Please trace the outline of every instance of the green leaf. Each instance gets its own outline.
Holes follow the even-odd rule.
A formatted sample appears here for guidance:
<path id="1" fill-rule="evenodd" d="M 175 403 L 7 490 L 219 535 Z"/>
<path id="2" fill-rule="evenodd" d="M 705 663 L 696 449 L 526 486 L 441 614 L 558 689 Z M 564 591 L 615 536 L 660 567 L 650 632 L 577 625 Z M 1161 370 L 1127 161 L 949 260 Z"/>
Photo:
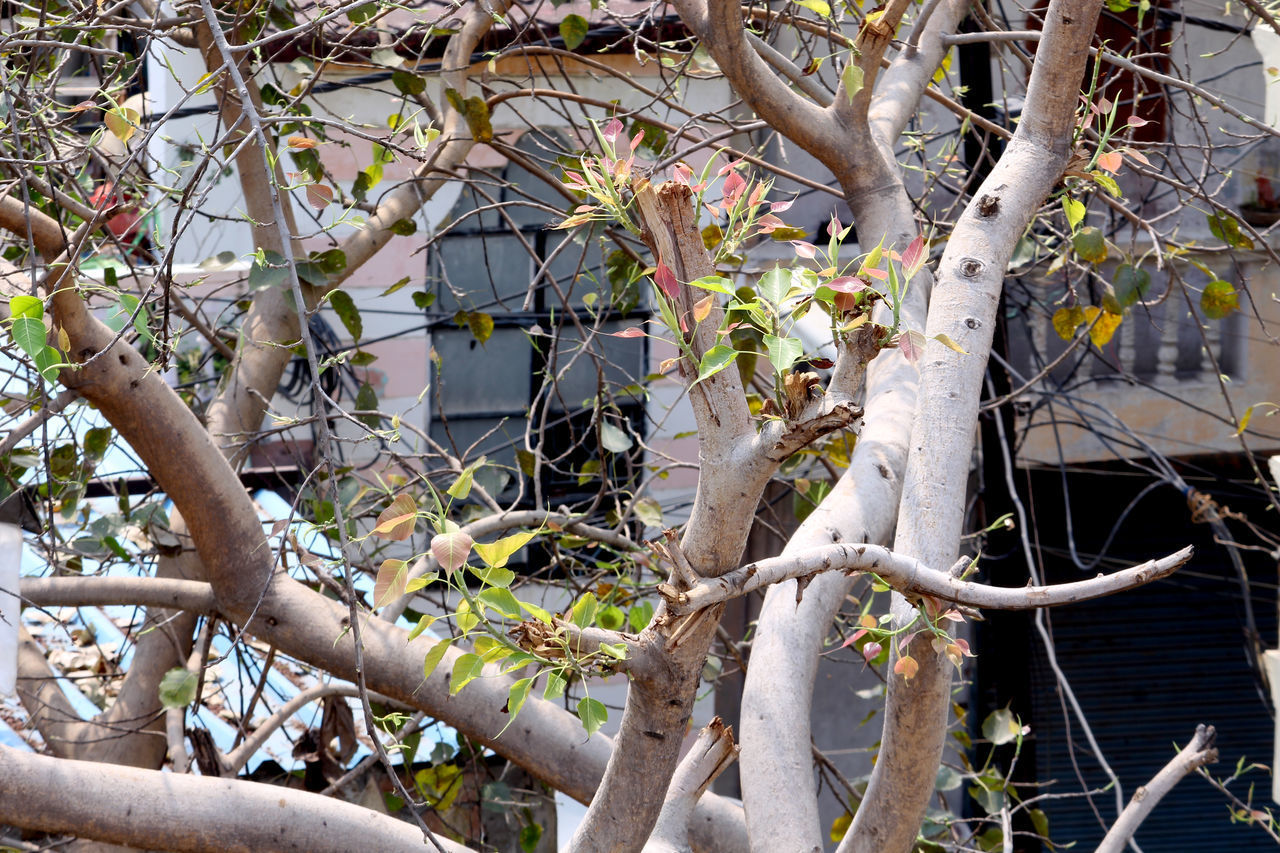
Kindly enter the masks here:
<path id="1" fill-rule="evenodd" d="M 633 442 L 630 436 L 623 429 L 604 419 L 601 423 L 601 443 L 605 450 L 614 453 L 622 453 L 631 449 Z"/>
<path id="2" fill-rule="evenodd" d="M 42 320 L 29 316 L 20 316 L 13 319 L 11 333 L 13 339 L 20 349 L 30 357 L 35 358 L 46 348 L 47 331 Z"/>
<path id="3" fill-rule="evenodd" d="M 542 608 L 529 602 L 519 601 L 518 603 L 521 609 L 528 613 L 535 619 L 547 625 L 551 624 L 553 620 L 549 612 Z"/>
<path id="4" fill-rule="evenodd" d="M 1122 307 L 1130 307 L 1146 296 L 1151 284 L 1151 277 L 1146 271 L 1127 264 L 1122 264 L 1116 268 L 1112 283 L 1116 298 Z"/>
<path id="5" fill-rule="evenodd" d="M 585 697 L 578 702 L 577 713 L 589 737 L 597 731 L 607 721 L 608 715 L 606 707 L 600 701 Z"/>
<path id="6" fill-rule="evenodd" d="M 350 335 L 353 341 L 359 341 L 363 333 L 362 318 L 350 294 L 343 290 L 333 290 L 329 296 L 330 304 Z"/>
<path id="7" fill-rule="evenodd" d="M 785 374 L 803 354 L 803 343 L 795 338 L 781 338 L 777 336 L 766 334 L 763 338 L 770 361 L 779 375 Z"/>
<path id="8" fill-rule="evenodd" d="M 595 620 L 598 609 L 598 601 L 593 593 L 587 591 L 573 606 L 570 616 L 570 621 L 581 630 L 591 626 Z"/>
<path id="9" fill-rule="evenodd" d="M 446 98 L 452 107 L 463 116 L 467 123 L 473 139 L 480 142 L 490 142 L 493 138 L 493 130 L 487 104 L 484 99 L 478 96 L 469 97 L 464 100 L 455 89 L 446 89 Z"/>
<path id="10" fill-rule="evenodd" d="M 436 294 L 423 291 L 419 291 L 412 294 L 412 300 L 415 307 L 424 311 L 432 305 L 436 299 Z"/>
<path id="11" fill-rule="evenodd" d="M 61 351 L 51 346 L 47 346 L 37 353 L 34 360 L 37 368 L 45 381 L 52 382 L 57 378 L 57 374 L 65 363 Z M 127 555 L 123 559 L 129 559 Z"/>
<path id="12" fill-rule="evenodd" d="M 480 675 L 484 664 L 483 658 L 473 653 L 463 653 L 454 663 L 451 676 L 449 691 L 451 695 L 455 695 L 467 684 Z"/>
<path id="13" fill-rule="evenodd" d="M 429 648 L 425 656 L 423 665 L 424 675 L 424 679 L 429 678 L 433 673 L 450 647 L 453 641 L 452 639 L 446 639 L 436 643 Z"/>
<path id="14" fill-rule="evenodd" d="M 473 484 L 475 471 L 486 462 L 483 458 L 465 468 L 446 492 L 449 496 L 459 500 L 464 500 L 468 497 Z"/>
<path id="15" fill-rule="evenodd" d="M 760 295 L 770 303 L 777 305 L 783 301 L 790 290 L 792 282 L 792 275 L 790 270 L 782 268 L 774 268 L 764 273 L 759 280 L 758 287 Z"/>
<path id="16" fill-rule="evenodd" d="M 520 618 L 521 612 L 520 603 L 508 589 L 494 586 L 484 590 L 478 594 L 477 599 L 506 618 L 515 619 Z"/>
<path id="17" fill-rule="evenodd" d="M 543 828 L 540 824 L 532 823 L 521 827 L 518 839 L 522 853 L 535 853 L 543 834 Z"/>
<path id="18" fill-rule="evenodd" d="M 1077 226 L 1083 221 L 1086 213 L 1086 205 L 1068 196 L 1064 195 L 1062 198 L 1062 205 L 1067 222 L 1070 228 L 1074 231 Z"/>
<path id="19" fill-rule="evenodd" d="M 392 73 L 392 82 L 400 93 L 411 96 L 423 93 L 426 88 L 426 80 L 418 75 L 402 70 L 398 70 Z"/>
<path id="20" fill-rule="evenodd" d="M 415 626 L 410 632 L 407 639 L 410 642 L 418 637 L 433 625 L 437 618 L 430 615 L 423 615 Z"/>
<path id="21" fill-rule="evenodd" d="M 167 708 L 182 708 L 194 701 L 198 684 L 198 676 L 184 668 L 173 668 L 166 672 L 159 685 L 159 697 L 163 706 Z"/>
<path id="22" fill-rule="evenodd" d="M 504 588 L 509 587 L 516 578 L 515 573 L 505 568 L 483 568 L 469 567 L 472 572 L 482 583 L 493 587 Z"/>
<path id="23" fill-rule="evenodd" d="M 355 409 L 373 412 L 378 408 L 378 400 L 375 392 L 370 383 L 366 382 L 361 384 L 354 401 Z M 366 414 L 357 416 L 359 420 L 371 429 L 377 429 L 380 424 L 380 417 L 376 414 Z"/>
<path id="24" fill-rule="evenodd" d="M 473 547 L 475 551 L 486 565 L 497 568 L 505 567 L 510 557 L 526 545 L 535 536 L 537 532 L 521 532 L 500 539 L 493 543 L 475 543 Z"/>
<path id="25" fill-rule="evenodd" d="M 1230 283 L 1222 280 L 1214 280 L 1205 286 L 1200 301 L 1201 308 L 1207 318 L 1212 319 L 1223 319 L 1239 309 L 1238 293 Z"/>
<path id="26" fill-rule="evenodd" d="M 400 219 L 389 226 L 389 230 L 394 234 L 400 236 L 410 236 L 417 232 L 417 224 L 411 219 Z"/>
<path id="27" fill-rule="evenodd" d="M 732 296 L 736 294 L 732 283 L 729 279 L 716 275 L 707 275 L 689 282 L 689 286 L 712 291 Z"/>
<path id="28" fill-rule="evenodd" d="M 644 601 L 632 607 L 628 613 L 628 624 L 632 632 L 637 634 L 644 630 L 648 625 L 652 618 L 654 611 L 652 603 Z"/>
<path id="29" fill-rule="evenodd" d="M 382 47 L 372 51 L 370 59 L 373 64 L 392 68 L 398 68 L 404 64 L 404 59 L 400 57 L 392 47 Z"/>
<path id="30" fill-rule="evenodd" d="M 1094 226 L 1087 226 L 1079 230 L 1072 238 L 1073 247 L 1081 259 L 1093 263 L 1100 263 L 1107 259 L 1108 251 L 1105 238 L 1101 230 Z"/>
<path id="31" fill-rule="evenodd" d="M 43 303 L 41 299 L 28 295 L 13 296 L 9 301 L 9 308 L 12 318 L 27 317 L 39 320 L 43 318 Z"/>
<path id="32" fill-rule="evenodd" d="M 467 312 L 467 324 L 473 336 L 483 345 L 492 335 L 494 328 L 494 321 L 491 315 L 481 312 Z"/>
<path id="33" fill-rule="evenodd" d="M 559 33 L 564 42 L 565 49 L 573 51 L 583 43 L 588 33 L 589 25 L 585 18 L 576 14 L 570 14 L 559 24 Z"/>
<path id="34" fill-rule="evenodd" d="M 633 502 L 632 510 L 638 519 L 647 526 L 659 528 L 663 527 L 663 515 L 661 505 L 656 499 L 646 497 Z"/>
<path id="35" fill-rule="evenodd" d="M 544 693 L 544 698 L 550 701 L 553 701 L 563 696 L 567 687 L 567 680 L 560 671 L 554 671 L 548 674 L 548 681 Z"/>
<path id="36" fill-rule="evenodd" d="M 841 81 L 844 86 L 846 95 L 851 103 L 857 95 L 864 87 L 864 72 L 862 68 L 852 61 L 846 63 L 841 75 Z"/>
<path id="37" fill-rule="evenodd" d="M 277 253 L 268 250 L 262 252 L 261 257 L 256 258 L 249 271 L 248 282 L 249 288 L 254 291 L 284 284 L 289 278 L 289 272 L 284 258 Z"/>
<path id="38" fill-rule="evenodd" d="M 507 713 L 513 718 L 518 714 L 528 696 L 535 678 L 527 677 L 518 680 L 512 684 L 509 690 L 509 695 L 506 707 Z"/>
<path id="39" fill-rule="evenodd" d="M 109 427 L 90 428 L 86 433 L 83 442 L 84 451 L 86 456 L 92 459 L 100 459 L 105 455 L 115 431 Z"/>
<path id="40" fill-rule="evenodd" d="M 735 348 L 721 344 L 716 344 L 704 354 L 699 365 L 698 381 L 704 380 L 723 370 L 733 363 L 739 353 Z"/>
<path id="41" fill-rule="evenodd" d="M 994 745 L 1000 745 L 1011 742 L 1021 734 L 1021 725 L 1012 712 L 1006 707 L 992 712 L 984 721 L 982 727 L 983 736 Z"/>
<path id="42" fill-rule="evenodd" d="M 370 2 L 349 10 L 346 14 L 349 20 L 352 24 L 359 25 L 371 20 L 378 11 L 378 4 Z"/>
<path id="43" fill-rule="evenodd" d="M 405 286 L 410 282 L 410 277 L 406 276 L 401 279 L 387 288 L 379 294 L 379 297 L 384 297 L 394 293 Z"/>
<path id="44" fill-rule="evenodd" d="M 1229 246 L 1236 248 L 1251 249 L 1255 247 L 1252 239 L 1241 231 L 1239 221 L 1231 214 L 1225 211 L 1218 211 L 1207 216 L 1208 223 L 1211 233 Z"/>
<path id="45" fill-rule="evenodd" d="M 623 611 L 617 606 L 611 605 L 599 611 L 597 615 L 597 622 L 601 628 L 613 631 L 621 630 L 625 622 L 626 617 Z"/>

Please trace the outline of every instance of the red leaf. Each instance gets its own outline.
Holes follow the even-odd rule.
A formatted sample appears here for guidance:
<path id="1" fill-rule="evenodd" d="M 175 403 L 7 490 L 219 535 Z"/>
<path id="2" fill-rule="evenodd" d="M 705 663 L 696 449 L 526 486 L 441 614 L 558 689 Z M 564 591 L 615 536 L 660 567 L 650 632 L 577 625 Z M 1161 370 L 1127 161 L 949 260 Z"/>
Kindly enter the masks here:
<path id="1" fill-rule="evenodd" d="M 693 171 L 686 163 L 677 163 L 673 169 L 673 180 L 677 183 L 688 186 L 694 175 Z"/>
<path id="2" fill-rule="evenodd" d="M 432 555 L 443 569 L 449 572 L 456 571 L 465 564 L 474 542 L 471 536 L 461 531 L 457 531 L 450 533 L 443 533 L 433 537 L 430 546 Z"/>
<path id="3" fill-rule="evenodd" d="M 757 227 L 760 233 L 765 234 L 769 234 L 780 227 L 785 227 L 785 222 L 776 216 L 769 214 L 763 214 L 757 221 Z"/>
<path id="4" fill-rule="evenodd" d="M 1113 174 L 1119 171 L 1122 165 L 1123 159 L 1123 155 L 1118 151 L 1109 151 L 1098 156 L 1096 161 L 1099 168 L 1105 171 Z"/>
<path id="5" fill-rule="evenodd" d="M 864 645 L 862 651 L 865 660 L 869 663 L 882 651 L 882 647 L 880 643 L 872 641 Z"/>
<path id="6" fill-rule="evenodd" d="M 772 213 L 779 213 L 787 211 L 793 204 L 793 200 L 789 200 L 787 201 L 774 202 L 769 206 Z"/>
<path id="7" fill-rule="evenodd" d="M 856 643 L 859 640 L 869 632 L 864 628 L 857 631 L 842 644 L 841 648 L 845 648 Z"/>
<path id="8" fill-rule="evenodd" d="M 910 364 L 916 364 L 923 352 L 925 340 L 923 334 L 917 331 L 910 330 L 899 335 L 898 344 L 904 356 Z"/>
<path id="9" fill-rule="evenodd" d="M 306 195 L 308 203 L 314 208 L 318 209 L 322 209 L 329 205 L 333 200 L 334 194 L 331 188 L 322 184 L 308 184 L 306 187 Z"/>
<path id="10" fill-rule="evenodd" d="M 797 240 L 790 241 L 794 248 L 796 255 L 801 258 L 808 259 L 813 259 L 816 255 L 816 246 L 805 241 Z"/>
<path id="11" fill-rule="evenodd" d="M 373 533 L 379 537 L 396 541 L 401 541 L 409 538 L 412 534 L 416 521 L 417 508 L 413 498 L 407 494 L 400 494 L 393 501 L 378 517 L 378 522 Z"/>
<path id="12" fill-rule="evenodd" d="M 841 222 L 837 216 L 833 214 L 827 228 L 827 232 L 829 236 L 835 237 L 841 232 L 842 228 Z"/>
<path id="13" fill-rule="evenodd" d="M 827 282 L 825 286 L 838 292 L 854 294 L 867 290 L 868 286 L 859 278 L 851 276 L 842 276 Z"/>
<path id="14" fill-rule="evenodd" d="M 676 278 L 670 269 L 661 261 L 659 261 L 654 276 L 654 281 L 663 292 L 670 298 L 675 299 L 679 293 L 679 284 Z"/>
<path id="15" fill-rule="evenodd" d="M 740 165 L 745 161 L 740 158 L 733 161 L 721 168 L 717 174 L 718 177 L 721 177 L 736 169 Z"/>
<path id="16" fill-rule="evenodd" d="M 746 187 L 746 180 L 736 171 L 730 174 L 725 180 L 723 190 L 723 197 L 722 206 L 725 210 L 729 210 L 737 203 Z"/>
<path id="17" fill-rule="evenodd" d="M 1151 123 L 1147 120 L 1134 115 L 1130 115 L 1127 122 L 1128 126 L 1137 128 L 1145 126 Z"/>
<path id="18" fill-rule="evenodd" d="M 923 235 L 917 235 L 902 254 L 901 262 L 905 276 L 909 279 L 922 268 L 927 256 Z"/>
<path id="19" fill-rule="evenodd" d="M 396 600 L 404 595 L 407 585 L 407 566 L 405 560 L 387 559 L 381 565 L 376 576 L 374 595 L 375 609 Z"/>
<path id="20" fill-rule="evenodd" d="M 645 336 L 645 333 L 641 327 L 633 327 L 609 334 L 612 336 L 623 338 L 636 338 Z"/>
<path id="21" fill-rule="evenodd" d="M 623 130 L 623 124 L 618 118 L 612 118 L 601 133 L 604 139 L 612 144 Z"/>

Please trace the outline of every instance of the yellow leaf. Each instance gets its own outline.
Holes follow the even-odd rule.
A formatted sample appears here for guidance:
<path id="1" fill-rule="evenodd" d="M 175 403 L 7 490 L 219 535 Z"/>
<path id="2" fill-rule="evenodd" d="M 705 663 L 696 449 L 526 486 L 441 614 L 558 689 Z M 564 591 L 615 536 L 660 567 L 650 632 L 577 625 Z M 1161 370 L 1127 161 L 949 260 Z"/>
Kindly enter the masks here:
<path id="1" fill-rule="evenodd" d="M 1096 346 L 1101 347 L 1109 343 L 1124 317 L 1093 306 L 1083 308 L 1084 317 L 1086 323 L 1092 324 L 1089 334 L 1091 340 Z"/>
<path id="2" fill-rule="evenodd" d="M 291 150 L 307 150 L 317 148 L 317 142 L 307 137 L 294 135 L 289 137 L 287 141 L 287 147 Z"/>
<path id="3" fill-rule="evenodd" d="M 1060 308 L 1053 314 L 1052 324 L 1056 333 L 1064 340 L 1071 340 L 1079 326 L 1084 322 L 1084 310 L 1078 306 L 1068 308 Z"/>
<path id="4" fill-rule="evenodd" d="M 940 333 L 934 336 L 934 339 L 953 351 L 963 355 L 970 354 L 965 350 L 952 339 L 944 333 Z"/>
<path id="5" fill-rule="evenodd" d="M 69 352 L 71 348 L 71 342 L 68 334 L 64 328 L 58 326 L 57 335 L 59 348 L 65 353 Z"/>
<path id="6" fill-rule="evenodd" d="M 505 567 L 510 557 L 522 548 L 536 535 L 536 532 L 522 532 L 500 539 L 493 543 L 474 543 L 474 549 L 488 567 L 501 568 Z"/>
<path id="7" fill-rule="evenodd" d="M 1234 434 L 1234 435 L 1239 436 L 1247 429 L 1253 414 L 1255 406 L 1250 405 L 1245 411 L 1240 418 L 1238 428 Z"/>
<path id="8" fill-rule="evenodd" d="M 136 110 L 126 107 L 121 107 L 105 112 L 104 121 L 108 129 L 123 143 L 127 143 L 136 131 L 140 116 Z"/>

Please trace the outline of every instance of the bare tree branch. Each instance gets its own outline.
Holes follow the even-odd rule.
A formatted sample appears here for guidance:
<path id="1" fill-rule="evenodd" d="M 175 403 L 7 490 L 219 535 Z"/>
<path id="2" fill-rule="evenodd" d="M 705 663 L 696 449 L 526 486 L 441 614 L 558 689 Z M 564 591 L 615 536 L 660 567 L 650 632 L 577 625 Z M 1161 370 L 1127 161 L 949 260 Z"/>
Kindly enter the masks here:
<path id="1" fill-rule="evenodd" d="M 1096 853 L 1121 853 L 1142 824 L 1163 798 L 1185 776 L 1203 766 L 1218 761 L 1218 751 L 1215 745 L 1216 733 L 1214 727 L 1201 724 L 1197 728 L 1192 740 L 1163 768 L 1144 786 L 1139 787 L 1134 793 L 1129 803 L 1098 846 Z"/>
<path id="2" fill-rule="evenodd" d="M 309 850 L 342 853 L 357 849 L 403 850 L 422 847 L 422 835 L 413 825 L 360 806 L 285 787 L 229 779 L 175 774 L 30 754 L 0 746 L 0 823 L 50 833 L 59 833 L 146 849 L 163 839 L 165 849 L 195 853 L 216 853 L 230 849 L 265 851 Z M 469 848 L 440 838 L 449 853 L 465 853 Z M 121 808 L 121 797 L 127 792 L 128 808 Z"/>
<path id="3" fill-rule="evenodd" d="M 941 600 L 973 607 L 1008 610 L 1024 610 L 1063 605 L 1111 595 L 1170 575 L 1191 558 L 1194 549 L 1187 547 L 1167 557 L 1087 580 L 1040 587 L 1006 588 L 959 580 L 946 571 L 931 568 L 914 559 L 873 544 L 836 544 L 755 562 L 714 579 L 701 580 L 694 588 L 681 592 L 665 585 L 659 588 L 674 613 L 687 613 L 732 599 L 782 581 L 811 576 L 823 572 L 871 572 L 905 596 L 927 595 Z"/>
<path id="4" fill-rule="evenodd" d="M 725 725 L 717 716 L 704 728 L 679 765 L 670 783 L 662 810 L 648 842 L 644 848 L 645 853 L 687 853 L 692 850 L 688 838 L 689 822 L 697 802 L 711 784 L 735 759 L 738 751 L 733 739 L 732 728 Z"/>

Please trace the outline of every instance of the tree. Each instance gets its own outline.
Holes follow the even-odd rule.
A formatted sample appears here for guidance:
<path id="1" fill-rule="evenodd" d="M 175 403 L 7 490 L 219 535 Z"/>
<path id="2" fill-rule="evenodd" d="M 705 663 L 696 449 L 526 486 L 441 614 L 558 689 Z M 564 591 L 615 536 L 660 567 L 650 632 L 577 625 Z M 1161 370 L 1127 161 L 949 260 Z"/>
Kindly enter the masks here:
<path id="1" fill-rule="evenodd" d="M 1068 275 L 1068 299 L 1052 320 L 1081 351 L 1099 348 L 1149 289 L 1136 262 L 1110 286 L 1101 276 L 1108 246 L 1143 233 L 1164 264 L 1198 264 L 1170 217 L 1130 209 L 1114 176 L 1124 168 L 1130 199 L 1161 185 L 1205 206 L 1216 242 L 1234 250 L 1267 243 L 1212 195 L 1213 157 L 1143 142 L 1139 85 L 1184 89 L 1266 135 L 1275 131 L 1163 65 L 1097 48 L 1124 79 L 1090 62 L 1100 3 L 1051 0 L 1032 31 L 1011 32 L 975 7 L 976 33 L 955 35 L 970 6 L 947 0 L 834 10 L 818 0 L 781 11 L 713 0 L 677 0 L 678 20 L 610 18 L 621 32 L 505 2 L 419 10 L 422 27 L 390 40 L 392 6 L 217 5 L 208 0 L 178 8 L 51 5 L 12 18 L 0 224 L 12 235 L 6 321 L 24 417 L 2 443 L 9 492 L 34 496 L 44 555 L 58 577 L 23 580 L 22 597 L 32 605 L 131 604 L 148 608 L 129 666 L 109 707 L 87 721 L 61 692 L 35 639 L 22 637 L 19 693 L 47 754 L 0 753 L 0 822 L 108 843 L 195 850 L 213 847 L 339 849 L 460 844 L 374 812 L 234 780 L 252 749 L 197 751 L 201 774 L 188 776 L 187 711 L 199 703 L 215 624 L 230 626 L 238 654 L 288 660 L 355 686 L 372 745 L 404 799 L 416 799 L 386 753 L 407 710 L 439 721 L 589 806 L 572 849 L 810 850 L 821 846 L 808 720 L 819 650 L 854 581 L 871 573 L 894 594 L 848 641 L 887 670 L 884 727 L 876 765 L 840 849 L 905 852 L 918 842 L 947 738 L 956 668 L 970 652 L 954 625 L 979 608 L 1036 608 L 1115 593 L 1172 573 L 1190 557 L 1186 548 L 1115 573 L 1063 586 L 996 587 L 970 577 L 976 562 L 961 555 L 971 454 L 1000 298 L 1017 251 Z M 362 340 L 362 314 L 344 285 L 387 246 L 414 246 L 417 211 L 463 183 L 498 227 L 558 196 L 560 228 L 607 247 L 613 272 L 593 301 L 559 293 L 555 328 L 530 327 L 530 344 L 549 360 L 512 465 L 488 464 L 466 443 L 449 447 L 378 404 Z M 666 526 L 649 494 L 664 471 L 623 411 L 638 377 L 610 383 L 601 345 L 637 282 L 652 280 L 656 319 L 612 334 L 664 340 L 696 421 L 699 477 L 684 524 L 644 548 L 640 528 Z M 739 747 L 714 724 L 682 764 L 680 749 L 725 602 L 767 587 L 742 698 L 743 809 L 705 790 Z M 215 177 L 230 166 L 252 243 L 243 313 L 210 314 L 172 273 L 184 234 L 196 230 Z M 329 556 L 309 550 L 289 522 L 266 530 L 240 475 L 264 435 L 305 426 L 316 447 L 294 510 L 332 543 Z M 100 527 L 94 551 L 76 552 L 77 530 L 98 520 L 82 496 L 111 440 L 134 452 L 174 511 L 116 496 L 141 550 Z M 1029 69 L 1019 118 L 944 93 L 950 47 L 987 40 Z M 775 479 L 795 481 L 795 464 L 832 466 L 829 491 L 795 487 L 816 503 L 779 554 L 741 565 L 760 500 Z M 198 53 L 203 71 L 162 114 L 133 104 L 143 47 L 102 46 L 103 29 Z M 857 230 L 858 256 L 838 254 L 851 232 L 832 216 L 824 249 L 784 222 L 786 201 L 770 193 L 768 173 L 794 186 L 831 189 L 811 175 L 829 171 Z M 325 70 L 356 55 L 375 65 L 392 118 L 375 130 L 325 107 Z M 506 562 L 541 542 L 579 594 L 552 605 Z M 912 125 L 927 97 L 987 144 L 973 175 L 959 174 L 947 132 Z M 187 102 L 207 96 L 217 108 L 217 132 L 182 143 L 181 162 L 154 159 Z M 502 134 L 546 103 L 570 152 L 520 150 Z M 591 676 L 624 674 L 629 689 L 616 737 L 597 734 L 608 709 L 590 694 Z M 295 354 L 304 361 L 310 413 L 280 411 L 270 402 Z M 584 421 L 557 389 L 579 358 L 599 376 Z M 704 114 L 692 93 L 706 74 L 722 74 L 741 106 Z M 828 368 L 793 326 L 805 311 L 826 319 L 836 351 Z M 560 508 L 543 491 L 549 475 L 600 481 L 580 504 Z M 325 305 L 341 319 L 354 346 L 326 353 L 310 319 Z M 99 70 L 97 91 L 76 105 L 58 98 L 74 60 Z M 56 420 L 91 408 L 111 427 L 58 444 Z M 472 170 L 491 151 L 543 182 L 538 190 Z M 1214 274 L 1200 302 L 1209 319 L 1232 313 L 1239 296 Z M 495 320 L 455 292 L 456 318 L 484 346 Z M 1213 759 L 1212 736 L 1201 731 L 1161 786 Z M 758 276 L 742 265 L 770 237 L 796 256 Z M 176 363 L 187 377 L 216 372 L 218 392 L 206 400 L 165 380 Z M 415 630 L 395 625 L 418 592 L 439 596 L 444 621 L 421 609 Z M 86 258 L 114 246 L 128 270 L 82 275 Z M 540 265 L 528 292 L 556 289 L 549 254 L 525 243 Z M 146 567 L 142 576 L 75 574 L 87 561 Z M 625 93 L 614 102 L 574 85 L 584 70 Z M 343 406 L 324 383 L 335 374 L 357 377 L 359 392 Z M 341 456 L 359 442 L 379 447 L 363 474 Z M 935 842 L 963 848 L 973 836 L 957 818 Z M 1142 816 L 1127 812 L 1106 843 L 1118 850 Z M 354 176 L 336 176 L 344 148 L 370 159 Z M 812 174 L 789 169 L 778 148 L 804 150 Z M 559 699 L 569 682 L 588 685 L 571 712 Z M 147 238 L 136 224 L 143 214 L 171 223 Z M 437 57 L 441 93 L 420 73 Z M 340 684 L 317 686 L 307 698 L 353 691 Z M 397 184 L 387 175 L 396 161 L 414 166 Z M 549 425 L 575 424 L 565 448 Z M 116 792 L 128 789 L 136 809 L 121 812 Z"/>

